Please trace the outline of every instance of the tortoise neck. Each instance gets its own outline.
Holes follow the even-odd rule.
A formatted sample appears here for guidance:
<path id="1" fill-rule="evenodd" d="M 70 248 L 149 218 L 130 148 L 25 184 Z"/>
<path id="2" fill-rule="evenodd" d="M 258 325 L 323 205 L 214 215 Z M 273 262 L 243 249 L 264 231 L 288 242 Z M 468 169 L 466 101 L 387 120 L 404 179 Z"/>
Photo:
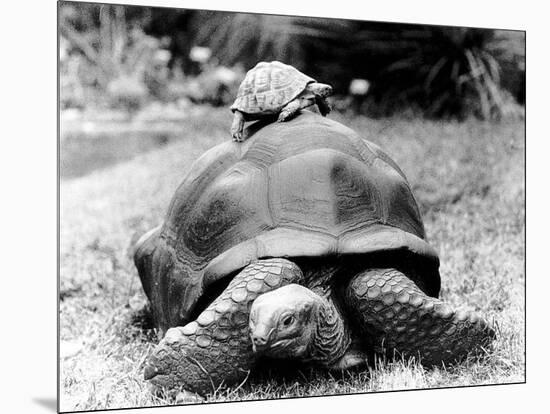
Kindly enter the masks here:
<path id="1" fill-rule="evenodd" d="M 314 332 L 308 350 L 308 356 L 306 360 L 323 365 L 329 366 L 342 357 L 348 348 L 351 341 L 349 332 L 340 313 L 332 301 L 323 297 L 319 297 L 319 304 L 316 316 L 317 319 L 316 328 Z"/>

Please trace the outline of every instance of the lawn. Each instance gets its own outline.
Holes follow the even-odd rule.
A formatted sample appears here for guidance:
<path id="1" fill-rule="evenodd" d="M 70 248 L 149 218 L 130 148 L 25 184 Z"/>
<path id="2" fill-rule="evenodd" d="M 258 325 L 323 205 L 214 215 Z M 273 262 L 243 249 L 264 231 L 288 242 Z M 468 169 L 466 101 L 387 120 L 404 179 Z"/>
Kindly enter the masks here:
<path id="1" fill-rule="evenodd" d="M 208 397 L 207 401 L 245 400 L 297 396 L 520 382 L 525 381 L 525 275 L 524 271 L 525 247 L 525 138 L 523 121 L 492 123 L 470 120 L 461 123 L 398 119 L 372 119 L 331 114 L 332 118 L 343 122 L 386 150 L 407 175 L 421 209 L 430 243 L 441 253 L 442 298 L 453 305 L 480 312 L 497 325 L 498 335 L 493 351 L 483 360 L 468 360 L 459 365 L 429 370 L 409 361 L 382 361 L 367 371 L 336 375 L 308 370 L 278 376 L 258 375 L 252 377 L 238 389 L 222 390 Z M 143 363 L 157 341 L 143 309 L 145 302 L 135 268 L 128 251 L 135 238 L 161 221 L 176 188 L 196 158 L 209 148 L 228 139 L 231 114 L 226 110 L 212 110 L 187 120 L 162 146 L 146 146 L 146 153 L 133 149 L 136 156 L 74 169 L 60 183 L 60 406 L 62 411 L 87 410 L 175 404 L 174 397 L 153 395 L 142 377 Z M 76 164 L 62 144 L 61 159 Z M 125 146 L 122 136 L 118 148 L 110 147 L 105 151 L 118 151 Z M 93 157 L 84 157 L 76 163 L 94 162 Z M 101 140 L 94 149 L 101 157 Z"/>

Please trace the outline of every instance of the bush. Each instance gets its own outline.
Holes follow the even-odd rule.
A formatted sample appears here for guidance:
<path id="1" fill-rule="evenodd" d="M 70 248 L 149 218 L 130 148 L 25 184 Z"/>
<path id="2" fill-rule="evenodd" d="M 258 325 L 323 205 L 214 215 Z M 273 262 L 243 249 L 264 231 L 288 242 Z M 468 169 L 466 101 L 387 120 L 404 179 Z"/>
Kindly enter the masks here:
<path id="1" fill-rule="evenodd" d="M 357 32 L 357 43 L 368 54 L 378 58 L 385 63 L 372 77 L 372 99 L 383 113 L 391 112 L 393 108 L 400 108 L 408 106 L 412 103 L 420 108 L 429 116 L 441 117 L 453 115 L 463 117 L 472 114 L 485 119 L 496 118 L 506 115 L 511 115 L 516 109 L 512 98 L 500 85 L 501 72 L 497 54 L 493 53 L 490 47 L 494 34 L 494 30 L 453 27 L 419 26 L 407 26 L 403 28 L 383 28 L 376 30 L 363 29 Z"/>
<path id="2" fill-rule="evenodd" d="M 166 82 L 168 73 L 163 69 L 166 65 L 168 52 L 162 49 L 160 40 L 144 33 L 142 27 L 146 19 L 142 14 L 136 13 L 136 8 L 129 8 L 124 6 L 71 4 L 64 3 L 60 10 L 60 28 L 63 51 L 61 58 L 61 106 L 81 106 L 92 102 L 98 105 L 105 105 L 124 108 L 130 111 L 137 110 L 147 99 L 150 95 L 162 95 L 162 87 Z"/>

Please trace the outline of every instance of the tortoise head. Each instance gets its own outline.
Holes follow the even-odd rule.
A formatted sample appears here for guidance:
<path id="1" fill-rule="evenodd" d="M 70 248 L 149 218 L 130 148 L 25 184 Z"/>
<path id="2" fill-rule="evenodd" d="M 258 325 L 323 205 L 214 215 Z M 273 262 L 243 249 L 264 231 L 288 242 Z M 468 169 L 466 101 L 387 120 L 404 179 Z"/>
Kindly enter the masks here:
<path id="1" fill-rule="evenodd" d="M 259 296 L 252 304 L 249 322 L 250 334 L 254 352 L 261 353 L 272 357 L 283 358 L 299 358 L 305 356 L 313 340 L 317 324 L 317 314 L 322 301 L 321 297 L 305 287 L 295 284 L 290 284 Z"/>
<path id="2" fill-rule="evenodd" d="M 332 87 L 330 85 L 321 83 L 313 82 L 309 84 L 308 83 L 307 89 L 316 96 L 321 98 L 325 98 L 331 95 L 332 95 L 333 91 Z"/>

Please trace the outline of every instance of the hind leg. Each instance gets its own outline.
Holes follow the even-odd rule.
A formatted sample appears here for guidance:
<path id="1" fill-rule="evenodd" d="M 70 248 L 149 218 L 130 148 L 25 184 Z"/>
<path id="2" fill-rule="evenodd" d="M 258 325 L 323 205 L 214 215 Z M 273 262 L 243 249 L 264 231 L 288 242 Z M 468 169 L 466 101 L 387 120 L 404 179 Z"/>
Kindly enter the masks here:
<path id="1" fill-rule="evenodd" d="M 233 120 L 231 128 L 231 137 L 232 135 L 234 141 L 240 142 L 244 141 L 243 136 L 243 131 L 245 122 L 244 117 L 242 113 L 238 111 L 235 111 Z"/>
<path id="2" fill-rule="evenodd" d="M 460 360 L 471 352 L 479 352 L 491 343 L 495 335 L 494 331 L 488 323 L 472 312 L 456 311 L 437 298 L 430 297 L 420 290 L 415 283 L 402 273 L 394 269 L 370 269 L 353 277 L 346 289 L 345 295 L 351 311 L 368 336 L 375 352 L 391 355 L 396 351 L 405 356 L 419 357 L 423 365 L 432 365 Z"/>

